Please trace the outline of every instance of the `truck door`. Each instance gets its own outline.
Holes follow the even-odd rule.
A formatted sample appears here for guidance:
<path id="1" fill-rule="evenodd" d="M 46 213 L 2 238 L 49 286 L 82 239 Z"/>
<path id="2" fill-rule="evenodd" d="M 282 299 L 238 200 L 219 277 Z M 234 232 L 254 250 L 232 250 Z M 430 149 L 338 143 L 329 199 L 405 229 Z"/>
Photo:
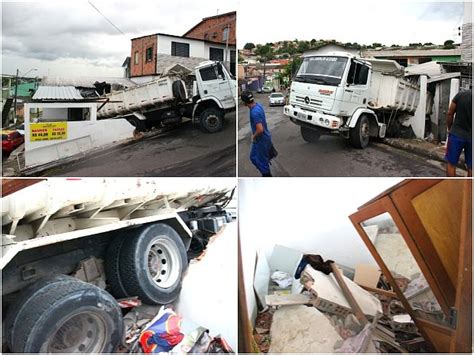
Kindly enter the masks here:
<path id="1" fill-rule="evenodd" d="M 221 63 L 217 63 L 212 65 L 198 69 L 201 80 L 201 85 L 200 92 L 201 98 L 212 96 L 220 101 L 225 109 L 231 108 L 235 106 L 234 97 L 234 93 L 231 86 L 236 84 L 231 82 L 229 75 L 223 67 Z"/>
<path id="2" fill-rule="evenodd" d="M 367 106 L 368 96 L 368 88 L 370 71 L 370 67 L 365 63 L 352 59 L 347 78 L 346 85 L 344 89 L 343 102 L 345 109 L 350 115 L 358 108 Z"/>

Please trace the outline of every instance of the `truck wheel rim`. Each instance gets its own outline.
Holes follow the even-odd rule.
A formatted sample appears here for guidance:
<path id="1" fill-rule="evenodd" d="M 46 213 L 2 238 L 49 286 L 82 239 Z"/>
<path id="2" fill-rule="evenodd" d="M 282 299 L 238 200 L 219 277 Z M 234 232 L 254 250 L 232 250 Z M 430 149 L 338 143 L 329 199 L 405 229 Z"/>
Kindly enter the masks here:
<path id="1" fill-rule="evenodd" d="M 83 312 L 71 316 L 64 320 L 62 324 L 41 352 L 54 353 L 70 353 L 74 352 L 87 353 L 96 353 L 103 352 L 107 336 L 107 328 L 104 319 L 98 315 L 91 312 Z"/>
<path id="2" fill-rule="evenodd" d="M 216 127 L 218 124 L 219 119 L 218 118 L 216 115 L 210 115 L 206 118 L 206 122 L 207 126 L 212 127 Z"/>
<path id="3" fill-rule="evenodd" d="M 171 241 L 163 239 L 158 239 L 151 243 L 148 250 L 148 271 L 149 275 L 155 284 L 161 288 L 168 288 L 174 285 L 179 279 L 180 275 L 181 263 L 178 249 L 175 243 Z"/>

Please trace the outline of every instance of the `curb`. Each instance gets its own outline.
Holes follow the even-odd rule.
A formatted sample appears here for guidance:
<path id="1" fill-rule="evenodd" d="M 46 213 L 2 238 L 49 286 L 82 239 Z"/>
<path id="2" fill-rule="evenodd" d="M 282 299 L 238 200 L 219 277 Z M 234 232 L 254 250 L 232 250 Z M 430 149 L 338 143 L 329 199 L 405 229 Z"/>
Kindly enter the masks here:
<path id="1" fill-rule="evenodd" d="M 390 146 L 396 148 L 409 152 L 431 159 L 436 160 L 443 163 L 446 163 L 444 156 L 444 147 L 431 144 L 434 147 L 430 148 L 426 147 L 423 147 L 416 144 L 418 142 L 423 143 L 426 145 L 431 143 L 429 143 L 419 140 L 407 139 L 405 140 L 389 138 L 385 138 L 382 143 Z M 465 169 L 465 162 L 464 157 L 465 156 L 461 155 L 458 165 L 459 168 Z"/>

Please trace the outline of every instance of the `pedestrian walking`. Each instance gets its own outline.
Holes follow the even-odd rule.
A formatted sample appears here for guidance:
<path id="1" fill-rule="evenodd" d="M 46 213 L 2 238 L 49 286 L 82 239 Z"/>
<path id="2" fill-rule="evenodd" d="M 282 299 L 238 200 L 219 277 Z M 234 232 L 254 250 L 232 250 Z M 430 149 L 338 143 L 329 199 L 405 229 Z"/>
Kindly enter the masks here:
<path id="1" fill-rule="evenodd" d="M 472 89 L 461 91 L 455 95 L 448 109 L 447 118 L 448 138 L 445 158 L 447 161 L 447 176 L 450 177 L 456 176 L 456 166 L 458 163 L 460 155 L 464 151 L 465 160 L 468 170 L 468 176 L 472 177 Z"/>
<path id="2" fill-rule="evenodd" d="M 268 129 L 264 110 L 263 106 L 255 101 L 252 92 L 248 91 L 244 91 L 241 95 L 241 99 L 249 109 L 250 122 L 252 133 L 252 146 L 251 148 L 250 159 L 253 164 L 259 171 L 263 177 L 271 177 L 270 164 L 272 147 L 273 147 L 270 133 Z"/>

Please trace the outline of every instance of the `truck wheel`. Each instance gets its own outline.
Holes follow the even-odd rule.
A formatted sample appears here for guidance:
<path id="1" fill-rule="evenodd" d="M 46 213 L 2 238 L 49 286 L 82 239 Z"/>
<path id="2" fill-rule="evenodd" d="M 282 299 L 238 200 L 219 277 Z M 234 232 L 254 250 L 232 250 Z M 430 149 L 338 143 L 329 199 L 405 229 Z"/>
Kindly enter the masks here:
<path id="1" fill-rule="evenodd" d="M 310 129 L 306 127 L 301 126 L 300 128 L 303 139 L 307 142 L 311 143 L 315 143 L 319 140 L 320 136 L 320 133 L 314 130 Z"/>
<path id="2" fill-rule="evenodd" d="M 52 278 L 50 277 L 43 278 L 27 286 L 23 289 L 15 300 L 15 301 L 10 304 L 5 319 L 5 338 L 10 349 L 13 349 L 13 340 L 15 337 L 16 324 L 18 320 L 18 316 L 25 308 L 29 308 L 30 301 L 34 298 L 33 296 L 39 292 L 47 292 L 47 290 L 53 287 L 60 282 L 69 282 L 71 278 L 65 275 L 61 275 Z"/>
<path id="3" fill-rule="evenodd" d="M 187 100 L 186 97 L 186 89 L 183 84 L 182 81 L 178 80 L 177 80 L 173 82 L 172 87 L 172 92 L 175 99 L 179 102 L 184 102 Z"/>
<path id="4" fill-rule="evenodd" d="M 214 133 L 222 130 L 223 124 L 223 111 L 213 108 L 208 108 L 201 113 L 200 118 L 200 122 L 202 129 L 206 132 L 210 133 Z"/>
<path id="5" fill-rule="evenodd" d="M 95 286 L 71 277 L 66 277 L 70 280 L 52 281 L 36 289 L 32 296 L 27 299 L 28 307 L 21 307 L 20 312 L 15 315 L 16 319 L 13 335 L 11 351 L 21 353 L 49 353 L 56 352 L 67 353 L 74 352 L 91 353 L 114 352 L 122 340 L 124 327 L 121 311 L 115 299 L 105 291 Z"/>
<path id="6" fill-rule="evenodd" d="M 105 263 L 106 281 L 109 286 L 110 292 L 114 297 L 119 298 L 125 298 L 130 296 L 125 289 L 122 282 L 119 269 L 120 263 L 120 252 L 125 241 L 126 241 L 126 237 L 122 236 L 116 236 L 109 245 L 106 256 Z"/>
<path id="7" fill-rule="evenodd" d="M 141 120 L 135 117 L 130 117 L 132 118 L 128 118 L 127 120 L 131 125 L 135 127 L 138 132 L 144 132 L 146 131 L 146 127 L 145 123 Z"/>
<path id="8" fill-rule="evenodd" d="M 167 304 L 175 300 L 179 294 L 183 275 L 188 265 L 185 246 L 177 232 L 167 224 L 155 224 L 139 230 L 138 235 L 124 243 L 120 252 L 120 275 L 123 285 L 130 296 L 138 296 L 144 303 L 153 305 L 158 304 Z"/>
<path id="9" fill-rule="evenodd" d="M 366 115 L 362 115 L 359 119 L 355 127 L 350 130 L 350 138 L 351 142 L 354 147 L 362 149 L 368 146 L 369 140 L 369 135 L 370 129 L 369 120 Z"/>

